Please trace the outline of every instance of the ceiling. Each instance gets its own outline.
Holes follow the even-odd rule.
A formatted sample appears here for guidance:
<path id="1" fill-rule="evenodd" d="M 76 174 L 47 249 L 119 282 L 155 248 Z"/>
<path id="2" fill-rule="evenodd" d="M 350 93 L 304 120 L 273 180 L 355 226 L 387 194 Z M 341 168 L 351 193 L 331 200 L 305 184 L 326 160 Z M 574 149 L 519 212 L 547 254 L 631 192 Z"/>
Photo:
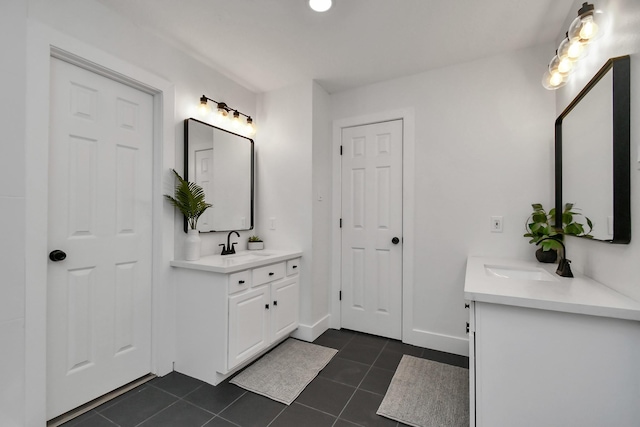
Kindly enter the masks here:
<path id="1" fill-rule="evenodd" d="M 313 78 L 330 93 L 408 75 L 556 40 L 573 4 L 573 0 L 334 0 L 334 7 L 325 13 L 312 12 L 304 0 L 99 0 L 102 4 L 161 37 L 251 90 L 257 92 L 266 92 Z"/>

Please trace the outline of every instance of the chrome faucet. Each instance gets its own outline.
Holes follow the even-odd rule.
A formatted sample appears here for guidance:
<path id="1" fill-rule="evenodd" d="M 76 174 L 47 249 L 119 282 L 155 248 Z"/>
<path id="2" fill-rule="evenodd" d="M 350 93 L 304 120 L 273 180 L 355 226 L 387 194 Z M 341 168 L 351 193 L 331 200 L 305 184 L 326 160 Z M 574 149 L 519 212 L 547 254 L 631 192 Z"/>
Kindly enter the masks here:
<path id="1" fill-rule="evenodd" d="M 230 243 L 230 238 L 233 233 L 235 233 L 237 237 L 241 237 L 237 231 L 230 231 L 227 237 L 227 243 L 226 248 L 224 244 L 220 244 L 218 245 L 223 247 L 221 254 L 222 255 L 226 255 L 235 254 L 235 246 L 237 242 Z"/>
<path id="2" fill-rule="evenodd" d="M 550 240 L 552 239 L 557 241 L 562 247 L 562 253 L 560 254 L 560 258 L 558 263 L 558 267 L 555 273 L 562 277 L 574 277 L 571 270 L 570 265 L 571 261 L 566 258 L 566 248 L 562 241 L 555 239 L 552 237 L 547 237 L 538 241 L 535 245 L 539 245 L 542 241 L 546 240 Z"/>

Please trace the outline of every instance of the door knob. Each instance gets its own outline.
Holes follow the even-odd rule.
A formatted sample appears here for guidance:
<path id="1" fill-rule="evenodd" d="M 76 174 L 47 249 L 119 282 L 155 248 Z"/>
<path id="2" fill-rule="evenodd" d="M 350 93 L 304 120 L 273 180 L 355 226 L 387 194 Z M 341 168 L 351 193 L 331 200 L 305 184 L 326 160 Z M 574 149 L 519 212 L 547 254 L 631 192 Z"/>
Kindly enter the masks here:
<path id="1" fill-rule="evenodd" d="M 66 254 L 64 251 L 60 250 L 54 250 L 50 252 L 49 257 L 51 261 L 57 262 L 62 261 L 66 258 Z"/>
<path id="2" fill-rule="evenodd" d="M 394 244 L 398 244 L 400 241 L 401 240 L 397 237 L 393 237 L 392 239 L 392 243 Z"/>

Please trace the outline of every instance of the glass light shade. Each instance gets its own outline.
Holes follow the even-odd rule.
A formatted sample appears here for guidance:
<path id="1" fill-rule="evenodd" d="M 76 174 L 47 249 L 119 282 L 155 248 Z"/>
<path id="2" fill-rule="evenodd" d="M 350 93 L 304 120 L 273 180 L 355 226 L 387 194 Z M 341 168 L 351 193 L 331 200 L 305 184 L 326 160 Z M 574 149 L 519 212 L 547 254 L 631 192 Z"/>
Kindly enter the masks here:
<path id="1" fill-rule="evenodd" d="M 207 102 L 203 103 L 201 102 L 198 108 L 199 113 L 203 116 L 204 116 L 208 115 L 211 111 L 211 109 Z"/>
<path id="2" fill-rule="evenodd" d="M 254 126 L 253 121 L 251 117 L 248 117 L 245 129 L 245 133 L 249 136 L 251 136 L 255 135 L 256 131 L 255 124 Z"/>
<path id="3" fill-rule="evenodd" d="M 231 121 L 232 127 L 236 128 L 237 129 L 241 127 L 240 116 L 239 112 L 238 111 L 234 111 L 233 116 Z"/>
<path id="4" fill-rule="evenodd" d="M 330 9 L 332 5 L 332 0 L 309 0 L 309 4 L 310 8 L 317 12 L 324 12 Z"/>
<path id="5" fill-rule="evenodd" d="M 572 40 L 578 40 L 583 43 L 589 43 L 601 37 L 602 33 L 593 13 L 577 17 L 572 23 L 569 29 L 568 36 Z"/>
<path id="6" fill-rule="evenodd" d="M 199 113 L 204 116 L 209 114 L 211 111 L 210 105 L 209 107 L 208 103 L 208 99 L 203 95 L 200 99 L 200 104 L 198 108 Z"/>
<path id="7" fill-rule="evenodd" d="M 586 46 L 578 39 L 570 40 L 569 38 L 565 38 L 560 44 L 558 50 L 558 56 L 561 60 L 567 58 L 572 61 L 576 61 L 586 56 L 587 52 Z"/>
<path id="8" fill-rule="evenodd" d="M 220 118 L 225 118 L 228 116 L 228 112 L 226 108 L 226 104 L 224 103 L 218 103 L 217 114 Z"/>
<path id="9" fill-rule="evenodd" d="M 557 54 L 551 61 L 549 65 L 549 70 L 552 75 L 556 71 L 563 75 L 570 74 L 573 70 L 574 66 L 574 62 L 569 59 L 570 58 L 565 58 L 561 59 Z"/>
<path id="10" fill-rule="evenodd" d="M 555 90 L 565 85 L 568 80 L 567 75 L 563 75 L 556 71 L 554 72 L 546 71 L 542 79 L 542 84 L 545 89 L 550 90 Z"/>

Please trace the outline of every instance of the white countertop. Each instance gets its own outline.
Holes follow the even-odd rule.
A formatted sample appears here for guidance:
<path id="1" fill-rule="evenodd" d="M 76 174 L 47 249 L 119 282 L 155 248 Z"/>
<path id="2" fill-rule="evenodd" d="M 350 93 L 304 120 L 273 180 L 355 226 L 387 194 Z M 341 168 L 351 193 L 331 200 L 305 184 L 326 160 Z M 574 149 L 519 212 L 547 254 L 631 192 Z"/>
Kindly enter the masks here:
<path id="1" fill-rule="evenodd" d="M 258 250 L 256 251 L 239 251 L 235 254 L 231 255 L 214 255 L 204 256 L 196 261 L 174 260 L 170 262 L 170 266 L 226 274 L 287 260 L 302 256 L 302 251 L 264 250 Z"/>
<path id="2" fill-rule="evenodd" d="M 596 281 L 574 272 L 575 278 L 566 278 L 558 276 L 555 272 L 558 264 L 545 264 L 532 261 L 525 261 L 505 258 L 469 257 L 467 263 L 464 292 L 466 299 L 475 301 L 533 308 L 631 320 L 640 320 L 640 303 Z M 508 278 L 498 277 L 487 272 L 484 266 L 503 267 L 527 270 L 543 269 L 552 275 L 547 281 Z"/>

